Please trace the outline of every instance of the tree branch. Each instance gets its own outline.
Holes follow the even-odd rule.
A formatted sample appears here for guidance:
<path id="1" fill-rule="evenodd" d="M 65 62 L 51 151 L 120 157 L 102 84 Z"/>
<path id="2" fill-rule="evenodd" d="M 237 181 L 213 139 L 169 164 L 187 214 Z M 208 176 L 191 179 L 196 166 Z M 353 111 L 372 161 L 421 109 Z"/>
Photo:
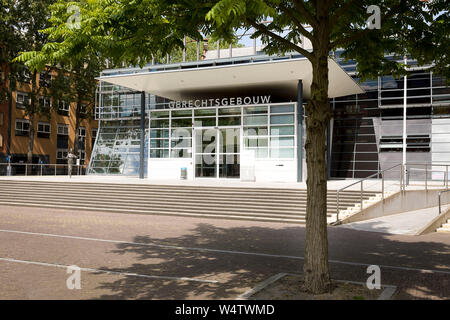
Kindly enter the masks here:
<path id="1" fill-rule="evenodd" d="M 280 6 L 281 10 L 291 18 L 294 22 L 298 28 L 300 33 L 307 38 L 314 44 L 316 41 L 316 40 L 311 33 L 304 28 L 302 24 L 292 13 L 287 7 L 282 4 L 280 4 Z"/>
<path id="2" fill-rule="evenodd" d="M 357 1 L 358 0 L 348 0 L 345 4 L 340 7 L 331 18 L 330 20 L 331 22 L 331 28 L 339 19 L 350 7 L 353 3 Z"/>
<path id="3" fill-rule="evenodd" d="M 295 6 L 305 17 L 305 18 L 313 28 L 314 29 L 318 28 L 319 24 L 316 18 L 309 12 L 304 3 L 303 0 L 293 0 L 293 2 Z"/>
<path id="4" fill-rule="evenodd" d="M 302 54 L 311 61 L 313 61 L 315 57 L 312 53 L 296 45 L 290 41 L 285 39 L 271 31 L 264 25 L 259 24 L 253 21 L 251 21 L 246 18 L 245 17 L 246 22 L 262 33 L 263 33 L 285 44 L 292 49 Z"/>

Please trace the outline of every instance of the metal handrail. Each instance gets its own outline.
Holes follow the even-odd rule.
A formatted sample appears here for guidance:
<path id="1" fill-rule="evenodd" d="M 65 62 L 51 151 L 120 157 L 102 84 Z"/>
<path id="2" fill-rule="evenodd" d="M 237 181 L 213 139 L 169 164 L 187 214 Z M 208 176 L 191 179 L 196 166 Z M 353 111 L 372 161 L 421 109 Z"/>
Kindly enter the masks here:
<path id="1" fill-rule="evenodd" d="M 344 187 L 337 190 L 337 200 L 336 217 L 336 221 L 339 221 L 340 201 L 340 192 L 350 187 L 361 183 L 360 199 L 361 211 L 363 208 L 363 195 L 364 189 L 363 185 L 364 181 L 365 181 L 381 174 L 382 184 L 382 188 L 381 192 L 382 196 L 382 200 L 384 201 L 384 176 L 382 173 L 389 171 L 398 167 L 401 167 L 399 180 L 400 184 L 400 191 L 405 191 L 407 183 L 404 179 L 409 177 L 405 177 L 408 173 L 407 166 L 425 166 L 425 190 L 428 190 L 428 177 L 429 167 L 438 166 L 445 166 L 446 168 L 444 172 L 444 185 L 446 188 L 446 190 L 439 193 L 439 203 L 440 203 L 440 194 L 449 191 L 449 168 L 450 164 L 434 163 L 408 163 L 404 164 L 398 164 L 394 166 L 384 170 L 380 171 L 360 180 L 350 184 Z M 441 211 L 441 207 L 439 204 L 439 210 Z M 430 171 L 433 172 L 433 170 Z"/>
<path id="2" fill-rule="evenodd" d="M 416 162 L 418 163 L 406 163 L 405 165 L 407 170 L 407 166 L 424 166 L 425 176 L 425 190 L 428 190 L 428 168 L 431 167 L 444 167 L 445 165 L 445 171 L 442 171 L 444 174 L 444 185 L 448 191 L 449 187 L 449 164 L 435 163 L 420 163 Z M 437 172 L 433 171 L 431 168 L 431 172 L 435 172 Z M 408 170 L 405 171 L 408 172 Z M 442 172 L 440 171 L 438 171 L 438 172 Z"/>
<path id="3" fill-rule="evenodd" d="M 44 166 L 50 168 L 54 167 L 54 174 L 56 177 L 57 173 L 57 169 L 60 168 L 65 168 L 69 166 L 68 164 L 51 164 L 39 163 L 35 164 L 31 163 L 0 163 L 0 166 L 6 166 L 7 168 L 16 167 L 25 167 L 25 176 L 32 175 L 27 173 L 32 173 L 33 171 L 27 168 L 30 166 L 40 167 L 39 171 L 41 176 L 43 175 L 43 170 Z M 81 175 L 81 169 L 86 166 L 85 164 L 81 165 L 73 164 L 72 166 L 75 170 L 71 171 L 78 174 L 76 175 Z"/>
<path id="4" fill-rule="evenodd" d="M 400 190 L 404 189 L 403 188 L 402 184 L 403 178 L 403 164 L 398 164 L 396 165 L 373 174 L 369 176 L 337 190 L 337 196 L 336 217 L 336 221 L 339 221 L 340 201 L 340 193 L 344 190 L 352 186 L 356 185 L 360 183 L 361 184 L 360 195 L 360 199 L 361 211 L 363 208 L 363 197 L 364 189 L 363 185 L 364 181 L 368 180 L 372 178 L 381 174 L 382 184 L 382 192 L 381 190 L 383 202 L 384 200 L 384 177 L 383 173 L 384 173 L 400 166 L 402 168 L 400 178 Z"/>
<path id="5" fill-rule="evenodd" d="M 439 191 L 438 194 L 438 198 L 439 210 L 439 214 L 440 216 L 442 212 L 441 207 L 441 197 L 442 193 L 450 192 L 450 189 L 446 189 L 448 190 Z"/>

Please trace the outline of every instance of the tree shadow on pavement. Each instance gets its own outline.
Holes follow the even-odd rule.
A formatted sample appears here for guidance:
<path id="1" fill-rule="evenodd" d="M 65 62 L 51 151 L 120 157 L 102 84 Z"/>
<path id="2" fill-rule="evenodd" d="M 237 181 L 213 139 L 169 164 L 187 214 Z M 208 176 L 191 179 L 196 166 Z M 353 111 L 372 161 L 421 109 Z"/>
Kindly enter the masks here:
<path id="1" fill-rule="evenodd" d="M 218 284 L 160 279 L 144 279 L 133 276 L 121 276 L 118 280 L 101 284 L 98 289 L 107 290 L 111 293 L 100 295 L 98 299 L 233 299 L 267 278 L 281 272 L 298 273 L 302 272 L 305 232 L 305 228 L 301 226 L 257 227 L 220 227 L 206 223 L 200 223 L 189 233 L 178 237 L 159 239 L 153 238 L 149 235 L 138 235 L 133 238 L 133 243 L 121 243 L 111 252 L 122 256 L 124 267 L 118 268 L 103 267 L 99 269 L 164 277 L 184 277 L 218 281 Z M 376 264 L 381 266 L 383 284 L 397 285 L 401 290 L 397 297 L 403 299 L 432 298 L 449 298 L 449 267 L 450 238 L 438 238 L 434 235 L 420 237 L 391 235 L 340 228 L 329 228 L 329 251 L 330 267 L 333 279 L 365 282 L 369 274 L 366 273 L 367 265 Z M 441 270 L 443 273 L 426 273 L 406 268 Z M 237 251 L 241 253 L 196 250 L 192 248 Z M 254 253 L 287 256 L 281 257 L 247 254 Z M 178 246 L 178 248 L 156 246 L 152 244 Z M 396 265 L 401 268 L 389 268 Z M 342 262 L 353 262 L 348 264 Z"/>

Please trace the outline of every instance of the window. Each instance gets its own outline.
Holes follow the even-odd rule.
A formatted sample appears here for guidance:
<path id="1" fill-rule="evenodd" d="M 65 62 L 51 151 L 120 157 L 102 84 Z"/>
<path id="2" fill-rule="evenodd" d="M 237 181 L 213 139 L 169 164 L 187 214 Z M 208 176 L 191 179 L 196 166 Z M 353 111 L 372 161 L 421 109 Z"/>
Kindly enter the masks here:
<path id="1" fill-rule="evenodd" d="M 79 150 L 85 150 L 85 144 L 86 132 L 86 128 L 84 127 L 79 127 L 78 134 L 78 146 Z"/>
<path id="2" fill-rule="evenodd" d="M 58 147 L 56 157 L 56 163 L 59 164 L 63 164 L 67 163 L 67 159 L 68 151 L 67 149 L 59 149 Z"/>
<path id="3" fill-rule="evenodd" d="M 51 98 L 49 97 L 45 97 L 41 96 L 40 98 L 39 96 L 39 105 L 43 108 L 50 108 L 51 106 Z"/>
<path id="4" fill-rule="evenodd" d="M 80 114 L 84 116 L 87 114 L 87 104 L 82 103 L 80 106 Z"/>
<path id="5" fill-rule="evenodd" d="M 48 123 L 42 122 L 38 122 L 38 126 L 37 135 L 39 138 L 50 138 L 50 124 Z"/>
<path id="6" fill-rule="evenodd" d="M 31 83 L 31 76 L 32 78 L 31 72 L 27 69 L 29 68 L 25 68 L 20 72 L 19 77 L 19 81 L 23 83 Z"/>
<path id="7" fill-rule="evenodd" d="M 16 108 L 20 108 L 22 109 L 29 105 L 30 105 L 30 98 L 29 94 L 21 92 L 17 92 L 16 95 Z"/>
<path id="8" fill-rule="evenodd" d="M 50 88 L 51 84 L 51 81 L 52 77 L 49 71 L 44 71 L 39 74 L 39 86 L 42 87 Z"/>
<path id="9" fill-rule="evenodd" d="M 15 135 L 18 136 L 28 136 L 29 132 L 29 122 L 28 120 L 20 119 L 16 119 L 15 128 Z"/>
<path id="10" fill-rule="evenodd" d="M 59 114 L 69 116 L 70 108 L 70 104 L 69 102 L 64 100 L 60 100 L 59 102 L 58 100 L 58 112 Z"/>
<path id="11" fill-rule="evenodd" d="M 65 149 L 67 152 L 68 144 L 69 129 L 68 125 L 64 124 L 58 124 L 57 133 L 57 148 L 60 149 Z"/>
<path id="12" fill-rule="evenodd" d="M 79 150 L 78 153 L 78 159 L 80 160 L 80 164 L 83 165 L 85 161 L 85 151 L 83 150 Z"/>
<path id="13" fill-rule="evenodd" d="M 58 124 L 58 129 L 57 134 L 60 135 L 69 135 L 69 128 L 67 124 Z"/>

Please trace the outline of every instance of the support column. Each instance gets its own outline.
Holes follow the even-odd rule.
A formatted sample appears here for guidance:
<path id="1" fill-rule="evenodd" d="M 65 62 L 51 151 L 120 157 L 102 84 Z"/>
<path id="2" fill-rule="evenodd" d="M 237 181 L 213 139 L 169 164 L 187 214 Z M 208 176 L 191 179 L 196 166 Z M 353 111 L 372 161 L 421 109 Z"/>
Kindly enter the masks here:
<path id="1" fill-rule="evenodd" d="M 140 128 L 140 160 L 139 173 L 139 177 L 140 179 L 144 179 L 145 171 L 145 121 L 146 116 L 145 107 L 145 92 L 141 92 L 141 107 Z"/>
<path id="2" fill-rule="evenodd" d="M 297 107 L 297 166 L 298 170 L 297 171 L 297 182 L 302 182 L 303 172 L 303 120 L 304 116 L 303 103 L 303 94 L 302 96 L 303 87 L 302 80 L 299 80 L 298 83 Z"/>

